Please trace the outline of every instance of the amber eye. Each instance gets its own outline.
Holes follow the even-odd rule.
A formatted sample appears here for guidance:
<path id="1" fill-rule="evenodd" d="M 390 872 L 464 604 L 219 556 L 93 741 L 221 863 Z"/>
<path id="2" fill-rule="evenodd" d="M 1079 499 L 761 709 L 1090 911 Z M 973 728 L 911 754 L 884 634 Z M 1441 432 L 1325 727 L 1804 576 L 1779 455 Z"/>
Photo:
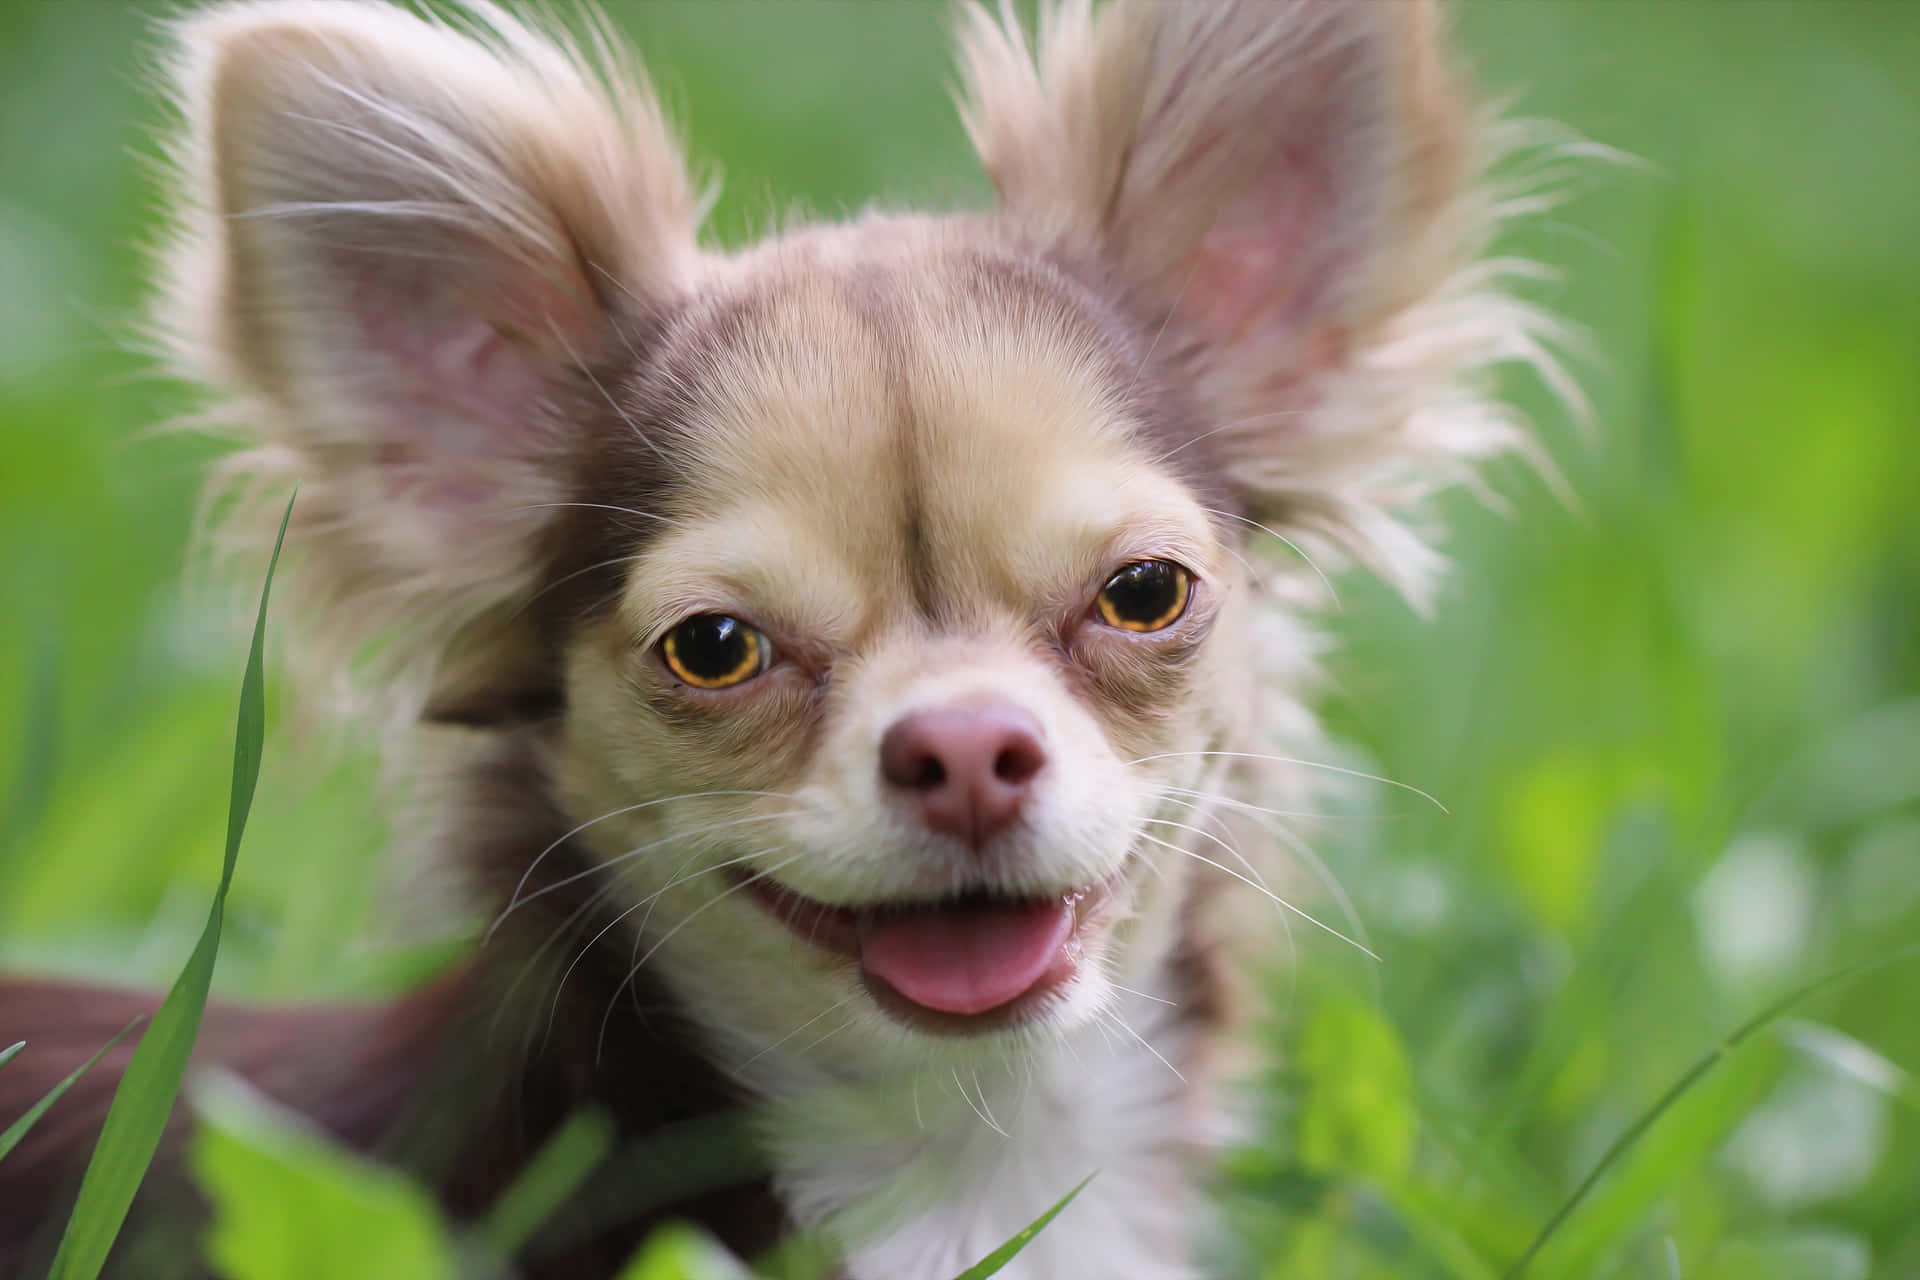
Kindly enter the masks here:
<path id="1" fill-rule="evenodd" d="M 1157 632 L 1173 624 L 1185 612 L 1192 593 L 1192 578 L 1188 571 L 1172 561 L 1149 559 L 1128 563 L 1110 577 L 1099 592 L 1095 605 L 1100 617 L 1108 624 L 1121 629 L 1139 633 Z"/>
<path id="2" fill-rule="evenodd" d="M 685 619 L 668 632 L 659 645 L 662 661 L 678 679 L 700 689 L 723 689 L 745 682 L 766 670 L 771 654 L 771 647 L 761 632 L 737 618 L 720 614 L 701 614 Z"/>

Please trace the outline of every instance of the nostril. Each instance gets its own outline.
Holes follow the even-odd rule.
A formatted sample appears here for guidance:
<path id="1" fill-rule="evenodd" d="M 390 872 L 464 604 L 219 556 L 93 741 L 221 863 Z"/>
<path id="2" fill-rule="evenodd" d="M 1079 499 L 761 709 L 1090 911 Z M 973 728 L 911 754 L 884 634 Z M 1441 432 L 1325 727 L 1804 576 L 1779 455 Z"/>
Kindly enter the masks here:
<path id="1" fill-rule="evenodd" d="M 1022 738 L 1003 747 L 993 760 L 993 773 L 996 778 L 1007 783 L 1017 785 L 1025 783 L 1038 773 L 1044 764 L 1044 756 L 1037 743 L 1030 739 Z"/>
<path id="2" fill-rule="evenodd" d="M 922 793 L 937 791 L 949 782 L 949 763 L 943 756 L 938 728 L 922 716 L 909 716 L 891 726 L 883 736 L 880 746 L 880 764 L 882 775 L 889 784 L 907 791 Z"/>

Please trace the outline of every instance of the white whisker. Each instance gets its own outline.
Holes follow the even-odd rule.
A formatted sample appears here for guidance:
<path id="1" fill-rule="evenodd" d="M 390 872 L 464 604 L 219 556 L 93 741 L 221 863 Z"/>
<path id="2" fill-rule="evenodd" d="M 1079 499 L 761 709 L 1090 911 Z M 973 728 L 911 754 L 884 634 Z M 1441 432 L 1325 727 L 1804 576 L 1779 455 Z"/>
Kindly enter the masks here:
<path id="1" fill-rule="evenodd" d="M 679 468 L 654 439 L 642 429 L 608 391 L 589 367 L 574 351 L 557 324 L 550 324 L 549 328 L 573 363 L 595 388 L 624 425 L 654 453 L 671 472 L 678 472 Z"/>
<path id="2" fill-rule="evenodd" d="M 1192 757 L 1214 757 L 1265 761 L 1317 769 L 1374 782 L 1400 789 L 1428 801 L 1443 813 L 1450 814 L 1446 806 L 1429 793 L 1415 786 L 1386 777 L 1340 766 L 1299 758 L 1257 753 L 1217 750 L 1160 753 L 1138 758 L 1124 762 L 1128 767 L 1162 760 Z"/>
<path id="3" fill-rule="evenodd" d="M 1141 838 L 1206 864 L 1260 892 L 1286 911 L 1296 915 L 1349 945 L 1377 962 L 1382 958 L 1371 949 L 1291 903 L 1248 877 L 1194 851 L 1141 832 Z"/>
<path id="4" fill-rule="evenodd" d="M 1281 810 L 1256 805 L 1222 792 L 1169 785 L 1161 788 L 1162 797 L 1173 803 L 1182 803 L 1198 809 L 1207 803 L 1217 803 L 1234 809 L 1260 813 L 1283 819 L 1324 821 L 1372 819 L 1375 815 L 1344 814 L 1299 810 Z"/>
<path id="5" fill-rule="evenodd" d="M 483 938 L 483 942 L 490 939 L 507 916 L 521 904 L 519 894 L 542 861 L 561 845 L 587 829 L 607 820 L 641 810 L 679 801 L 722 796 L 752 796 L 790 800 L 795 798 L 789 793 L 746 790 L 714 790 L 668 796 L 615 809 L 579 824 L 551 842 L 530 863 L 515 887 L 508 904 L 493 921 Z"/>
<path id="6" fill-rule="evenodd" d="M 793 816 L 794 811 L 783 810 L 771 813 L 752 815 L 681 831 L 633 848 L 613 857 L 595 861 L 585 869 L 543 886 L 519 901 L 516 905 L 522 906 L 579 880 L 591 877 L 653 850 L 701 835 L 759 822 L 779 820 Z"/>
<path id="7" fill-rule="evenodd" d="M 601 503 L 567 501 L 526 504 L 504 509 L 503 515 L 538 509 L 571 508 L 603 510 L 668 524 L 676 523 L 671 518 L 658 514 L 620 505 Z"/>
<path id="8" fill-rule="evenodd" d="M 580 577 L 620 564 L 632 562 L 641 558 L 640 554 L 628 554 L 607 559 L 570 572 L 546 584 L 527 598 L 508 616 L 507 621 L 511 622 L 519 618 L 536 602 L 548 593 Z M 595 504 L 546 504 L 551 505 L 599 505 Z"/>
<path id="9" fill-rule="evenodd" d="M 1003 1137 L 1007 1136 L 1004 1130 L 994 1123 L 967 1092 L 960 1078 L 957 1067 L 951 1073 L 956 1089 L 967 1104 L 970 1110 L 985 1124 Z"/>
<path id="10" fill-rule="evenodd" d="M 1162 453 L 1155 461 L 1162 464 L 1184 450 L 1212 436 L 1240 427 L 1264 421 L 1303 417 L 1307 416 L 1305 410 L 1276 410 L 1241 418 L 1200 433 Z"/>
<path id="11" fill-rule="evenodd" d="M 851 1013 L 837 1024 L 796 1051 L 796 1056 L 803 1057 L 832 1037 L 841 1033 L 848 1029 L 855 1022 L 855 1015 Z"/>
<path id="12" fill-rule="evenodd" d="M 1187 272 L 1152 340 L 1143 354 L 1134 374 L 1126 389 L 1126 398 L 1131 398 L 1133 392 L 1183 300 L 1200 265 L 1198 258 Z"/>
<path id="13" fill-rule="evenodd" d="M 806 856 L 805 852 L 795 854 L 742 880 L 691 911 L 658 939 L 636 963 L 633 968 L 636 973 L 673 937 L 695 919 L 714 906 L 746 888 L 753 883 L 766 878 Z M 764 849 L 751 856 L 758 856 L 772 850 Z"/>
<path id="14" fill-rule="evenodd" d="M 1109 977 L 1108 984 L 1113 990 L 1171 1008 L 1180 1008 L 1178 1001 L 1158 996 L 1120 984 Z"/>
<path id="15" fill-rule="evenodd" d="M 665 888 L 628 906 L 618 913 L 580 949 L 556 985 L 553 1004 L 549 1019 L 549 1027 L 553 1017 L 557 1016 L 559 996 L 567 981 L 580 962 L 587 956 L 605 935 L 629 917 L 643 906 L 649 906 L 664 894 Z M 708 907 L 738 891 L 745 883 L 730 888 L 693 911 L 669 932 L 669 936 Z M 615 988 L 614 996 L 616 1000 L 634 974 L 638 972 L 640 965 L 636 965 L 633 971 Z M 744 856 L 748 858 L 762 855 L 773 850 L 769 847 Z M 795 855 L 779 865 L 784 865 L 802 855 Z M 640 963 L 644 965 L 644 958 Z"/>
<path id="16" fill-rule="evenodd" d="M 743 1070 L 774 1051 L 802 1032 L 822 1019 L 843 1008 L 857 997 L 857 993 L 847 996 L 808 1019 L 778 1039 L 769 1044 L 744 1061 L 736 1065 L 735 1070 Z"/>
<path id="17" fill-rule="evenodd" d="M 1125 1021 L 1114 1009 L 1103 1010 L 1103 1018 L 1111 1021 L 1130 1036 L 1174 1075 L 1183 1084 L 1187 1083 L 1186 1077 L 1156 1048 Z"/>
<path id="18" fill-rule="evenodd" d="M 1247 525 L 1274 538 L 1292 551 L 1313 570 L 1327 590 L 1336 610 L 1343 610 L 1342 601 L 1330 578 L 1312 558 L 1295 542 L 1266 525 L 1245 516 L 1218 508 L 1208 507 L 1210 513 Z"/>
<path id="19" fill-rule="evenodd" d="M 576 930 L 594 908 L 618 887 L 617 882 L 610 881 L 593 892 L 544 938 L 524 962 L 497 1002 L 489 1026 L 489 1035 L 497 1028 L 500 1020 L 508 1010 L 514 1007 L 513 996 L 523 982 L 534 973 L 542 957 L 554 946 Z M 529 1039 L 535 1020 L 530 1020 L 528 1025 Z"/>
<path id="20" fill-rule="evenodd" d="M 1223 795 L 1213 794 L 1206 798 L 1229 806 L 1284 845 L 1288 851 L 1305 863 L 1336 902 L 1357 938 L 1371 947 L 1370 936 L 1350 896 L 1328 865 L 1306 841 L 1277 822 L 1272 818 L 1305 817 L 1341 817 L 1345 815 L 1293 814 L 1286 811 L 1265 809 Z M 1196 801 L 1185 801 L 1176 796 L 1169 795 L 1162 797 L 1173 804 L 1186 804 L 1196 809 L 1200 807 Z"/>
<path id="21" fill-rule="evenodd" d="M 644 902 L 646 909 L 640 922 L 633 930 L 634 942 L 633 952 L 637 953 L 641 942 L 646 935 L 646 930 L 656 907 L 670 889 L 712 871 L 720 870 L 752 859 L 772 851 L 771 847 L 746 854 L 683 876 L 678 876 L 660 889 L 627 909 L 619 918 L 624 918 Z M 628 971 L 614 990 L 601 1017 L 596 1043 L 596 1061 L 600 1050 L 604 1043 L 606 1032 L 621 995 L 632 985 L 645 963 L 667 938 L 663 937 L 645 956 L 633 961 Z M 769 873 L 761 872 L 738 885 L 733 886 L 691 913 L 681 921 L 681 925 L 714 903 L 745 887 L 746 883 Z M 802 855 L 796 855 L 777 864 L 772 871 L 789 864 Z M 678 925 L 667 933 L 668 938 L 682 926 Z M 575 964 L 586 954 L 584 948 L 580 957 L 576 957 Z M 588 949 L 598 941 L 598 936 L 589 944 Z M 638 988 L 634 988 L 637 998 Z"/>
<path id="22" fill-rule="evenodd" d="M 1232 857 L 1239 861 L 1249 874 L 1259 881 L 1261 887 L 1270 889 L 1258 869 L 1237 849 L 1220 836 L 1194 825 L 1163 818 L 1147 818 L 1144 822 L 1156 825 L 1165 825 L 1175 828 L 1188 831 L 1211 841 Z"/>
<path id="23" fill-rule="evenodd" d="M 998 1123 L 992 1112 L 988 1098 L 980 1077 L 979 1067 L 976 1065 L 971 1072 L 975 1091 L 989 1120 L 998 1131 L 1005 1135 L 1005 1130 Z"/>

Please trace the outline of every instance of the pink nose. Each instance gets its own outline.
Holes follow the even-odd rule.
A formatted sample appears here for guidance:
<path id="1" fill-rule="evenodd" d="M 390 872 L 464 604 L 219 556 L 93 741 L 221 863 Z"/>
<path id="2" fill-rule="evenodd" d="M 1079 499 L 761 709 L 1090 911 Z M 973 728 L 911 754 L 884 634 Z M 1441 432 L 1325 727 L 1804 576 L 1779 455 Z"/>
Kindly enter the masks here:
<path id="1" fill-rule="evenodd" d="M 977 848 L 1015 823 L 1047 758 L 1034 717 L 1019 708 L 1000 702 L 977 706 L 936 709 L 909 713 L 887 728 L 880 745 L 880 766 L 883 779 L 915 804 L 930 829 L 962 839 Z"/>

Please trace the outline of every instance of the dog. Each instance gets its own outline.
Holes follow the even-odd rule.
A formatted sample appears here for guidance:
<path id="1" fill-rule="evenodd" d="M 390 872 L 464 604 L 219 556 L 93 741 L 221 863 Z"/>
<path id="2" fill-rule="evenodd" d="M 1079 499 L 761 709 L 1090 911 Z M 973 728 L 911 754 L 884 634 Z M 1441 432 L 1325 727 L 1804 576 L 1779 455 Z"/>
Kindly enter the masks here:
<path id="1" fill-rule="evenodd" d="M 226 0 L 171 27 L 178 189 L 157 314 L 170 358 L 242 442 L 217 479 L 227 533 L 259 542 L 296 486 L 286 569 L 295 670 L 351 689 L 389 753 L 424 778 L 435 855 L 491 924 L 467 962 L 389 1005 L 210 1010 L 198 1050 L 336 1138 L 419 1176 L 457 1220 L 480 1215 L 568 1115 L 598 1108 L 623 1145 L 516 1263 L 525 1277 L 610 1277 L 660 1220 L 688 1217 L 744 1258 L 800 1236 L 825 1241 L 850 1280 L 943 1280 L 978 1261 L 1091 1175 L 1080 1195 L 1002 1275 L 1173 1280 L 1205 1273 L 1207 1156 L 1231 1129 L 1221 1083 L 1251 1000 L 1240 977 L 1280 932 L 1266 874 L 1221 832 L 1311 778 L 1319 566 L 1358 565 L 1424 601 L 1437 574 L 1426 500 L 1526 438 L 1486 386 L 1495 365 L 1539 358 L 1542 325 L 1485 253 L 1499 209 L 1484 177 L 1501 132 L 1460 83 L 1432 0 L 1048 0 L 1031 36 L 1011 8 L 958 11 L 961 116 L 998 197 L 984 213 L 867 212 L 725 252 L 699 242 L 702 197 L 640 69 L 600 25 L 568 30 L 477 3 L 430 17 L 376 0 Z M 0 1272 L 45 1257 L 127 1053 L 87 1075 L 0 1168 Z M 151 999 L 24 978 L 0 986 L 0 1038 L 30 1046 L 0 1081 L 0 1116 L 15 1115 Z M 197 1212 L 177 1116 L 133 1223 Z"/>

